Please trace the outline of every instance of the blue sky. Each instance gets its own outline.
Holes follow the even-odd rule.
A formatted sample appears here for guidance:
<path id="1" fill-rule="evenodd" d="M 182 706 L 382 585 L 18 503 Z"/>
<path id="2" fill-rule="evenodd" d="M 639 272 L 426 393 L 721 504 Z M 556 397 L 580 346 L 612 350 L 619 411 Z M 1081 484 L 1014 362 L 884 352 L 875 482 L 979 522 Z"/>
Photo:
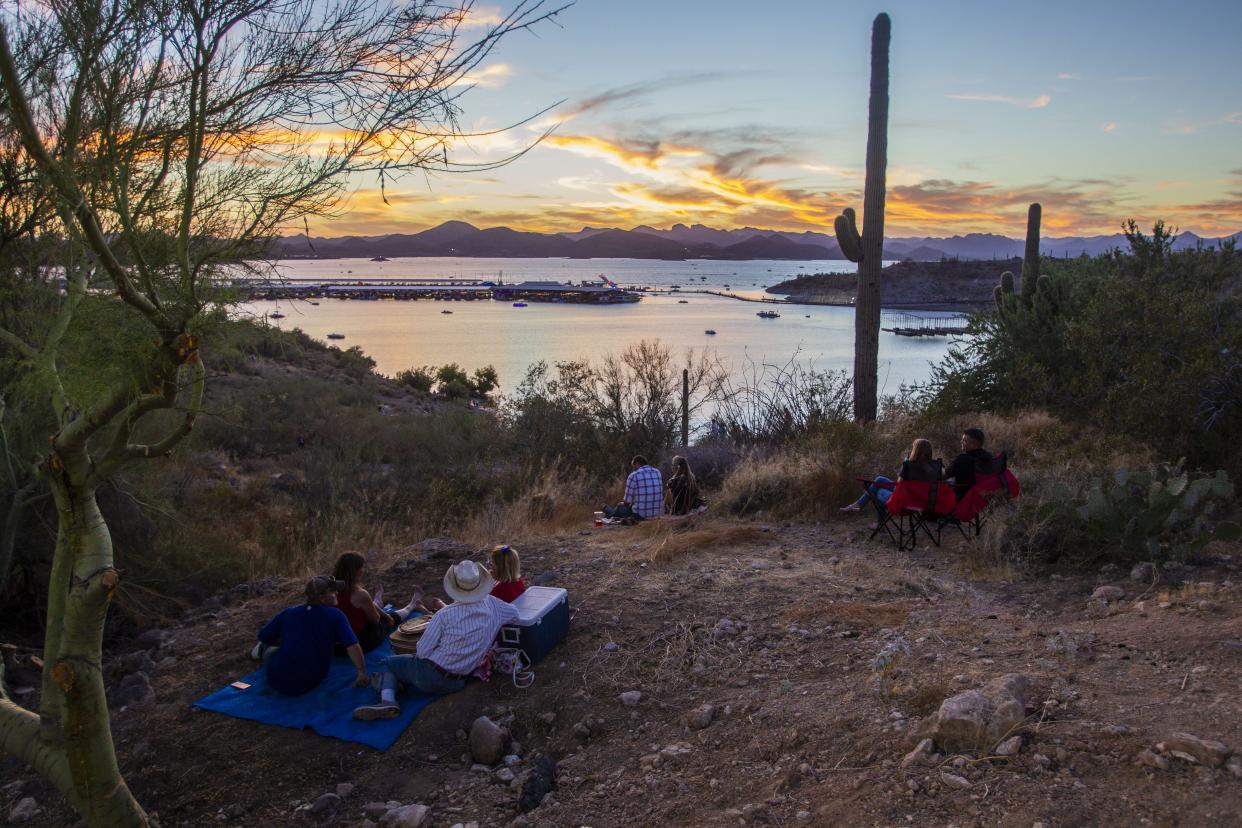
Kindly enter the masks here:
<path id="1" fill-rule="evenodd" d="M 524 146 L 553 124 L 553 135 L 512 165 L 484 174 L 409 178 L 388 189 L 389 205 L 378 201 L 375 181 L 360 180 L 346 214 L 311 230 L 322 234 L 412 232 L 451 218 L 537 230 L 686 223 L 831 231 L 831 219 L 844 205 L 860 205 L 866 128 L 869 34 L 874 13 L 887 10 L 893 20 L 888 222 L 890 235 L 944 235 L 969 232 L 1021 233 L 1027 202 L 1042 201 L 1047 235 L 1112 233 L 1126 217 L 1147 225 L 1158 218 L 1207 236 L 1242 231 L 1242 2 L 1191 0 L 1176 7 L 1156 2 L 894 2 L 875 7 L 852 3 L 775 0 L 747 7 L 704 0 L 580 0 L 553 24 L 502 40 L 465 102 L 464 125 L 489 130 L 564 100 L 554 114 L 501 136 L 465 142 L 456 149 L 460 160 L 494 159 Z M 481 3 L 475 9 L 482 16 L 509 6 Z"/>

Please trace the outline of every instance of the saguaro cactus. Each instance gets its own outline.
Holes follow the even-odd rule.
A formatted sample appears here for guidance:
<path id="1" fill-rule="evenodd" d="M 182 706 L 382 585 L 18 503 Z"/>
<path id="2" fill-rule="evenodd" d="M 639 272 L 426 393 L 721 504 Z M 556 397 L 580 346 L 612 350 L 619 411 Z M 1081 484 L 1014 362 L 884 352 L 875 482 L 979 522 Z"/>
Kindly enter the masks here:
<path id="1" fill-rule="evenodd" d="M 881 13 L 874 19 L 871 46 L 871 68 L 863 232 L 859 235 L 854 209 L 846 208 L 833 224 L 843 254 L 859 265 L 855 309 L 854 412 L 857 422 L 873 421 L 877 414 L 878 341 L 880 322 L 880 282 L 882 259 L 886 186 L 889 56 L 891 21 L 887 14 Z"/>
<path id="2" fill-rule="evenodd" d="M 1002 318 L 1010 317 L 1020 310 L 1031 310 L 1036 304 L 1056 304 L 1048 301 L 1054 299 L 1050 290 L 1051 284 L 1045 284 L 1044 293 L 1037 293 L 1038 285 L 1042 278 L 1039 274 L 1040 264 L 1039 244 L 1042 209 L 1040 203 L 1032 203 L 1028 209 L 1028 218 L 1021 281 L 1019 291 L 1015 293 L 1015 282 L 1014 273 L 1007 271 L 1001 274 L 1001 283 L 994 290 L 995 301 Z"/>
<path id="3" fill-rule="evenodd" d="M 1028 219 L 1020 290 L 1022 298 L 1029 304 L 1035 295 L 1040 266 L 1040 228 L 1042 209 L 1040 203 L 1031 203 L 1028 209 Z"/>

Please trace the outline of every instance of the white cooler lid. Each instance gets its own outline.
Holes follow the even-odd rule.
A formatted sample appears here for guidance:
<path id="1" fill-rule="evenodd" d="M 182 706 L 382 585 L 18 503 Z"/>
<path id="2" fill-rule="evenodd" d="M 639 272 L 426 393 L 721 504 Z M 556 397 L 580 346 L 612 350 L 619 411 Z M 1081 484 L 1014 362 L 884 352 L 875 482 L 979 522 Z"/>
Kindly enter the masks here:
<path id="1" fill-rule="evenodd" d="M 519 614 L 519 619 L 516 623 L 523 625 L 533 624 L 538 621 L 560 602 L 567 600 L 567 591 L 562 588 L 538 586 L 532 586 L 527 588 L 525 592 L 514 600 L 512 604 Z"/>

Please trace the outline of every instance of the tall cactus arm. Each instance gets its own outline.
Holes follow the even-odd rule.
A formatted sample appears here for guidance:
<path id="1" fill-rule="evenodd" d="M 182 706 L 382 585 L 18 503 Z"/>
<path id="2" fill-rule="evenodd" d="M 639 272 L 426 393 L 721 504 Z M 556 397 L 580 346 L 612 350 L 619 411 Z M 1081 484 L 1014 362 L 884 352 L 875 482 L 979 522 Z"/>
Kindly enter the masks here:
<path id="1" fill-rule="evenodd" d="M 835 219 L 834 227 L 839 246 L 848 260 L 858 263 L 862 260 L 862 241 L 857 228 L 855 211 L 848 207 Z"/>
<path id="2" fill-rule="evenodd" d="M 1036 292 L 1036 283 L 1039 277 L 1040 257 L 1039 247 L 1040 243 L 1040 228 L 1042 209 L 1040 203 L 1032 203 L 1028 209 L 1028 220 L 1022 271 L 1021 290 L 1021 297 L 1029 303 Z"/>

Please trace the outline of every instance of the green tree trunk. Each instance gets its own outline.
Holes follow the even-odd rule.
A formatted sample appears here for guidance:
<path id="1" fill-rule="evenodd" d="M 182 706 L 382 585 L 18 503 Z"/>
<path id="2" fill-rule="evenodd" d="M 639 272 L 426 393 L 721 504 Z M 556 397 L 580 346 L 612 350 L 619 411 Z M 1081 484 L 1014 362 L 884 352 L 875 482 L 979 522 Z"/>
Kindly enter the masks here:
<path id="1" fill-rule="evenodd" d="M 75 482 L 89 474 L 90 461 L 85 451 L 73 452 L 68 461 L 54 453 L 48 476 L 58 515 L 58 537 L 50 574 L 41 704 L 38 716 L 6 700 L 0 700 L 0 749 L 26 761 L 55 785 L 88 824 L 100 828 L 128 828 L 152 824 L 125 784 L 116 761 L 101 665 L 104 618 L 119 577 L 114 567 L 111 537 L 92 487 Z"/>

